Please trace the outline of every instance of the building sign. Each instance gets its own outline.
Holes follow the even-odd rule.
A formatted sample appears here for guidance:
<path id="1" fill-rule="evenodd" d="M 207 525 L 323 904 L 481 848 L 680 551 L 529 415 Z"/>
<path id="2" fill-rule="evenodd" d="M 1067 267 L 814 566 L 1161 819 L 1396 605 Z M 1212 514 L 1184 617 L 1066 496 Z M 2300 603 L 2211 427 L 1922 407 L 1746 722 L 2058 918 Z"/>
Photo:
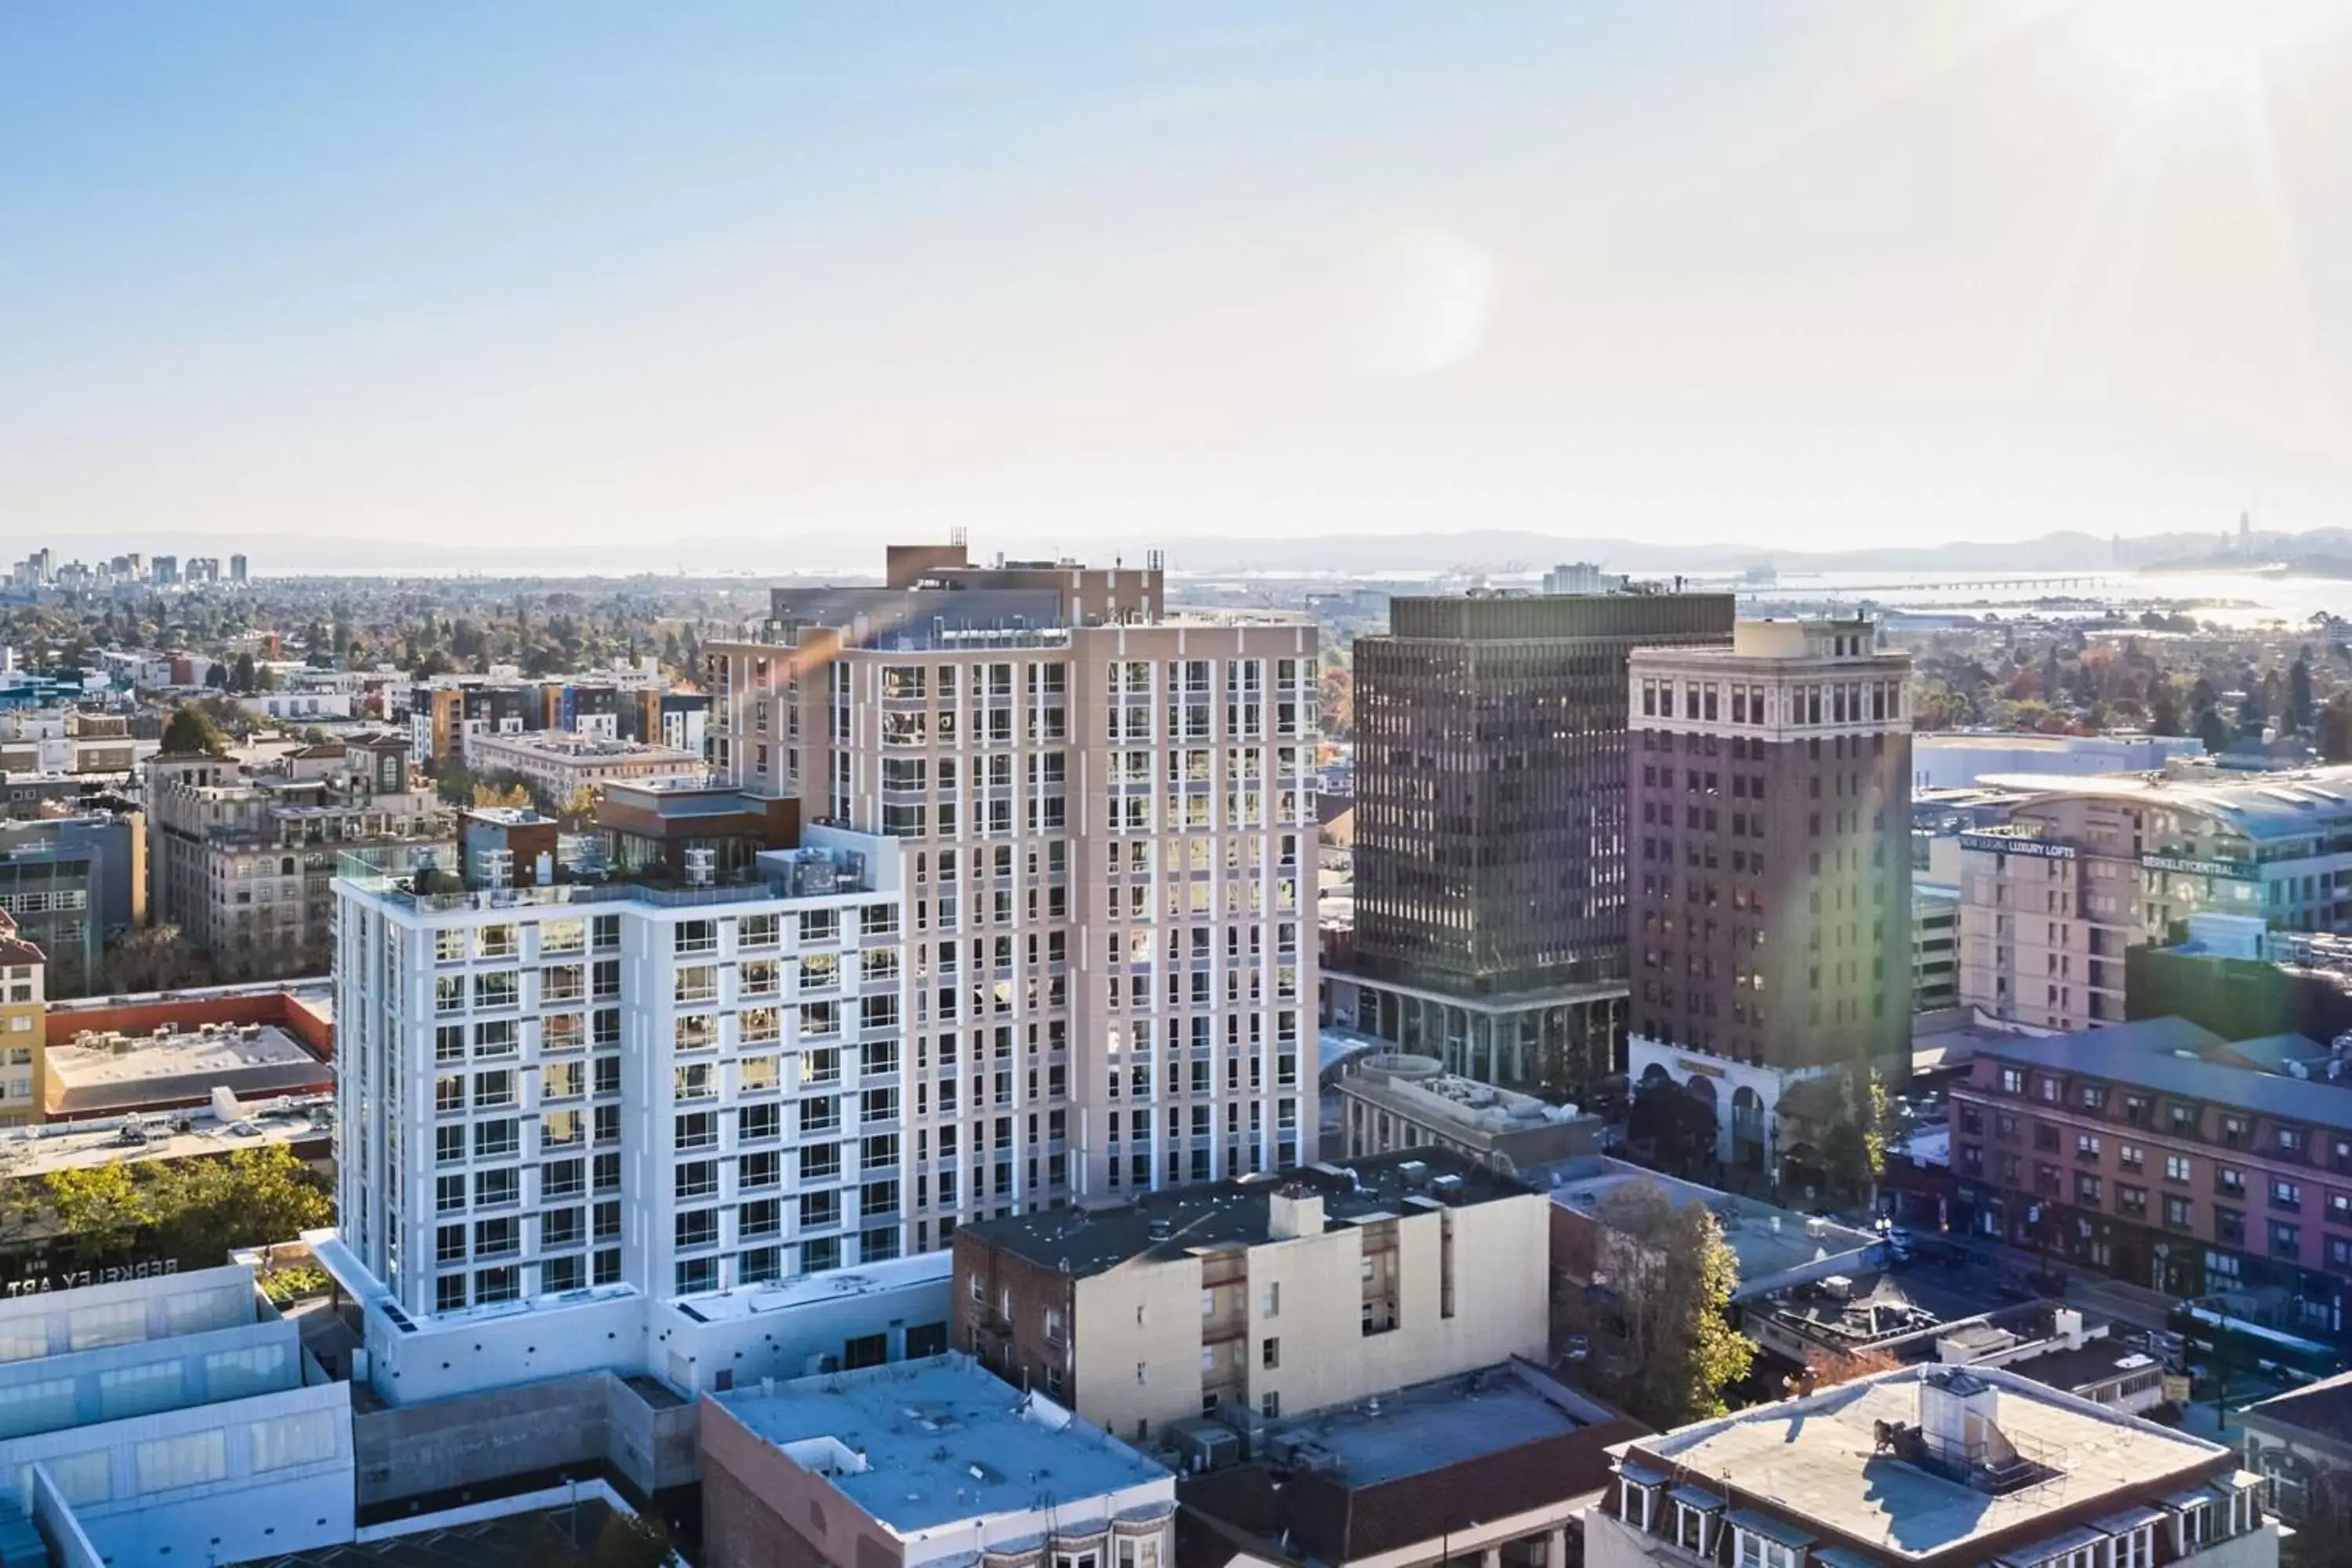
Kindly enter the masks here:
<path id="1" fill-rule="evenodd" d="M 2057 859 L 2074 859 L 2077 852 L 2072 845 L 1994 833 L 1962 832 L 1958 837 L 1961 848 Z"/>
<path id="2" fill-rule="evenodd" d="M 2182 858 L 2155 855 L 2143 855 L 2138 862 L 2144 869 L 2246 880 L 2259 879 L 2252 862 Z"/>
<path id="3" fill-rule="evenodd" d="M 13 1298 L 176 1274 L 178 1268 L 178 1258 L 142 1260 L 124 1265 L 62 1271 L 6 1281 L 4 1288 L 6 1296 Z"/>

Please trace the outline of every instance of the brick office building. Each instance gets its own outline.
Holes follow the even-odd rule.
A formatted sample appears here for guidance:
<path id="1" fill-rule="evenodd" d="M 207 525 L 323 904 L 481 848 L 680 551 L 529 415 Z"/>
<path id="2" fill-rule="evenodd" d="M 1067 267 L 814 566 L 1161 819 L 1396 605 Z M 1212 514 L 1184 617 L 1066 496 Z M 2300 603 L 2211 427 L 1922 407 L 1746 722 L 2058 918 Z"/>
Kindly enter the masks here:
<path id="1" fill-rule="evenodd" d="M 1742 622 L 1730 649 L 1641 649 L 1631 660 L 1629 879 L 1633 958 L 1628 1058 L 1634 1080 L 1676 1080 L 1717 1111 L 1721 1158 L 1755 1172 L 1812 1164 L 1818 1127 L 1837 1115 L 1840 1075 L 1867 1066 L 1895 1083 L 1907 1075 L 1910 1026 L 1910 657 L 1876 651 L 1869 621 Z"/>

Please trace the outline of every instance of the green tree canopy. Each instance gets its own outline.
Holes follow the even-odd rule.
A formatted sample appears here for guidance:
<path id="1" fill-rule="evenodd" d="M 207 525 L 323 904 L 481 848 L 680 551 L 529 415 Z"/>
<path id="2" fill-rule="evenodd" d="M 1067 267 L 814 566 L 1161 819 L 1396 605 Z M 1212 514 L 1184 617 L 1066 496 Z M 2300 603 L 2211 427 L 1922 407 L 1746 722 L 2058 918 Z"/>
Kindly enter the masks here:
<path id="1" fill-rule="evenodd" d="M 210 716 L 201 707 L 180 705 L 167 722 L 161 742 L 162 752 L 168 754 L 225 754 L 229 743 Z"/>
<path id="2" fill-rule="evenodd" d="M 1635 1180 L 1605 1193 L 1596 1216 L 1606 1236 L 1600 1264 L 1624 1321 L 1632 1360 L 1618 1394 L 1628 1411 L 1662 1430 L 1724 1413 L 1724 1392 L 1748 1375 L 1756 1347 L 1731 1327 L 1728 1306 L 1738 1279 L 1737 1261 L 1712 1211 L 1700 1203 L 1675 1204 L 1660 1182 Z"/>

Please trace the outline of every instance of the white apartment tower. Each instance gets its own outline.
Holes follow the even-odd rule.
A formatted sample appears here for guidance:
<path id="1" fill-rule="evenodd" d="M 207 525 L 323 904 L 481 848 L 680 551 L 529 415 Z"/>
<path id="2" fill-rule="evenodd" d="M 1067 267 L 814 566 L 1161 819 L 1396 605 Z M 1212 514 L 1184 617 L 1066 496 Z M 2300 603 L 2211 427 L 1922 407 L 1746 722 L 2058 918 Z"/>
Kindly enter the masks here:
<path id="1" fill-rule="evenodd" d="M 714 763 L 721 776 L 753 793 L 798 796 L 803 816 L 899 844 L 906 885 L 910 1246 L 942 1247 L 961 1222 L 1288 1167 L 1315 1158 L 1313 761 L 1316 633 L 1306 622 L 1192 619 L 1162 611 L 1159 568 L 1089 570 L 1063 563 L 975 568 L 955 548 L 893 551 L 884 589 L 777 591 L 772 641 L 709 646 Z"/>
<path id="2" fill-rule="evenodd" d="M 323 1260 L 391 1329 L 394 1347 L 423 1328 L 479 1341 L 485 1324 L 541 1322 L 526 1336 L 546 1372 L 581 1364 L 646 1364 L 687 1387 L 727 1385 L 690 1368 L 709 1325 L 792 1306 L 796 1289 L 853 1267 L 866 1285 L 898 1279 L 940 1296 L 944 1269 L 881 1271 L 905 1253 L 903 1121 L 906 992 L 898 846 L 821 830 L 803 848 L 761 855 L 756 875 L 734 883 L 667 886 L 556 879 L 554 824 L 524 812 L 469 814 L 463 889 L 373 873 L 355 858 L 338 883 L 339 1237 Z M 443 1363 L 385 1396 L 408 1399 L 479 1386 Z M 750 1370 L 772 1375 L 809 1370 L 788 1346 Z M 592 1325 L 544 1320 L 574 1308 L 593 1313 Z"/>

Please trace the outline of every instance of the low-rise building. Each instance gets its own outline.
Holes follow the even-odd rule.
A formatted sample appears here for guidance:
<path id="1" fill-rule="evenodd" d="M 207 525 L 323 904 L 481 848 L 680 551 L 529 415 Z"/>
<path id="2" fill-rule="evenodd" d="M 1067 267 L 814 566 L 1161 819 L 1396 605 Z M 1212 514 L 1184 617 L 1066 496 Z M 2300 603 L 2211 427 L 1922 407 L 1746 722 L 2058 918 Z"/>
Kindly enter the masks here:
<path id="1" fill-rule="evenodd" d="M 1487 1568 L 1564 1568 L 1581 1560 L 1582 1519 L 1609 1486 L 1611 1447 L 1643 1433 L 1643 1426 L 1519 1360 L 1269 1426 L 1254 1442 L 1250 1463 L 1203 1469 L 1180 1483 L 1179 1556 L 1187 1568 L 1278 1563 L 1286 1568 L 1381 1568 L 1408 1564 L 1484 1564 Z M 1205 1431 L 1178 1435 L 1207 1444 L 1186 1450 L 1209 1458 L 1223 1429 L 1195 1422 Z"/>
<path id="2" fill-rule="evenodd" d="M 202 1024 L 192 1029 L 161 1028 L 151 1034 L 86 1030 L 45 1048 L 40 1077 L 42 1112 L 49 1120 L 71 1121 L 210 1106 L 221 1089 L 241 1103 L 332 1094 L 333 1068 L 293 1034 L 276 1024 Z"/>
<path id="3" fill-rule="evenodd" d="M 2291 1527 L 2322 1540 L 2352 1541 L 2352 1373 L 2347 1373 L 2254 1403 L 2239 1412 L 2246 1468 L 2262 1478 L 2264 1507 Z"/>
<path id="4" fill-rule="evenodd" d="M 238 980 L 327 972 L 333 928 L 332 884 L 338 854 L 366 849 L 386 864 L 449 863 L 454 844 L 454 817 L 415 773 L 404 737 L 380 732 L 280 752 L 252 763 L 206 755 L 158 755 L 147 766 L 148 838 L 155 921 L 177 925 L 187 942 L 208 952 L 220 977 Z"/>
<path id="5" fill-rule="evenodd" d="M 0 911 L 11 916 L 22 939 L 38 945 L 47 956 L 47 994 L 57 998 L 76 997 L 102 988 L 105 952 L 110 942 L 144 920 L 146 853 L 142 817 L 137 812 L 100 811 L 79 816 L 0 823 Z"/>
<path id="6" fill-rule="evenodd" d="M 1438 1058 L 1384 1050 L 1353 1059 L 1333 1083 L 1339 1102 L 1345 1154 L 1351 1159 L 1431 1148 L 1446 1149 L 1498 1170 L 1522 1170 L 1600 1152 L 1605 1142 L 1606 1122 L 1570 1105 L 1560 1105 L 1448 1072 Z"/>
<path id="7" fill-rule="evenodd" d="M 1654 1568 L 1662 1563 L 1735 1563 L 1752 1568 L 2136 1568 L 2158 1563 L 2200 1568 L 2275 1568 L 2278 1526 L 2264 1515 L 2259 1478 L 2240 1469 L 2231 1449 L 2058 1391 L 2007 1370 L 1937 1367 L 1895 1370 L 1615 1446 L 1616 1477 L 1607 1500 L 1584 1515 L 1587 1568 Z"/>
<path id="8" fill-rule="evenodd" d="M 1011 1380 L 1043 1390 L 1108 1428 L 1146 1442 L 1174 1423 L 1218 1412 L 1246 1426 L 1544 1351 L 1549 1332 L 1544 1194 L 1448 1151 L 1433 1149 L 1249 1180 L 1174 1189 L 1114 1209 L 1056 1209 L 963 1226 L 954 1237 L 956 1342 Z"/>
<path id="9" fill-rule="evenodd" d="M 1988 1016 L 2036 1027 L 2073 1030 L 2124 1021 L 2128 1016 L 2126 948 L 2168 939 L 2173 925 L 2202 911 L 2248 915 L 2283 931 L 2338 931 L 2352 928 L 2352 767 L 2330 767 L 2252 777 L 2104 776 L 2074 779 L 1997 775 L 1990 783 L 2025 793 L 2005 826 L 1961 833 L 1960 1000 Z"/>
<path id="10" fill-rule="evenodd" d="M 1958 1226 L 2182 1297 L 2221 1297 L 2234 1315 L 2303 1332 L 2342 1334 L 2352 1282 L 2352 1074 L 2347 1050 L 2291 1035 L 2231 1043 L 2184 1019 L 2169 1017 L 2047 1038 L 2021 1036 L 1979 1040 L 1966 1079 L 1952 1087 L 1949 1109 Z"/>
<path id="11" fill-rule="evenodd" d="M 1622 1249 L 1654 1246 L 1641 1226 L 1652 1216 L 1696 1205 L 1712 1211 L 1739 1267 L 1733 1301 L 1746 1301 L 1805 1281 L 1863 1270 L 1885 1250 L 1878 1237 L 1819 1215 L 1809 1216 L 1669 1176 L 1612 1156 L 1590 1156 L 1531 1173 L 1532 1179 L 1549 1184 L 1550 1252 L 1557 1284 L 1578 1291 L 1638 1277 L 1642 1270 L 1628 1266 Z"/>
<path id="12" fill-rule="evenodd" d="M 2252 1038 L 2286 1032 L 2327 1041 L 2352 1031 L 2352 936 L 2270 931 L 2258 919 L 2202 915 L 2190 917 L 2185 942 L 2167 946 L 2136 946 L 2126 952 L 2126 1009 L 2133 1019 L 2182 1016 L 2226 1038 Z"/>
<path id="13" fill-rule="evenodd" d="M 952 1352 L 923 1361 L 777 1384 L 772 1380 L 710 1394 L 698 1405 L 705 1559 L 711 1568 L 911 1568 L 982 1563 L 991 1568 L 1172 1568 L 1176 1481 L 1169 1468 L 1045 1397 L 1003 1384 L 968 1358 Z"/>
<path id="14" fill-rule="evenodd" d="M 464 736 L 464 765 L 479 775 L 515 775 L 542 793 L 545 798 L 561 805 L 583 791 L 596 791 L 611 782 L 670 778 L 707 779 L 709 772 L 701 752 L 569 731 L 540 730 L 510 734 L 471 729 Z"/>
<path id="15" fill-rule="evenodd" d="M 2203 744 L 2196 736 L 2158 736 L 2132 731 L 2087 735 L 2053 735 L 1998 731 L 1920 733 L 1915 740 L 1912 759 L 1914 791 L 1970 788 L 1986 776 L 2023 773 L 2064 776 L 2162 772 L 2173 758 L 2202 756 Z"/>
<path id="16" fill-rule="evenodd" d="M 85 815 L 104 808 L 128 809 L 129 803 L 126 790 L 131 775 L 129 772 L 96 775 L 33 769 L 0 769 L 0 816 L 9 820 L 29 820 Z"/>
<path id="17" fill-rule="evenodd" d="M 191 1563 L 244 1563 L 351 1541 L 354 1532 L 354 1481 L 350 1385 L 328 1379 L 303 1347 L 297 1322 L 281 1318 L 259 1294 L 250 1267 L 233 1265 L 0 1299 L 0 1472 L 14 1479 L 0 1501 L 0 1554 L 10 1562 L 105 1563 L 114 1568 L 180 1568 Z"/>

